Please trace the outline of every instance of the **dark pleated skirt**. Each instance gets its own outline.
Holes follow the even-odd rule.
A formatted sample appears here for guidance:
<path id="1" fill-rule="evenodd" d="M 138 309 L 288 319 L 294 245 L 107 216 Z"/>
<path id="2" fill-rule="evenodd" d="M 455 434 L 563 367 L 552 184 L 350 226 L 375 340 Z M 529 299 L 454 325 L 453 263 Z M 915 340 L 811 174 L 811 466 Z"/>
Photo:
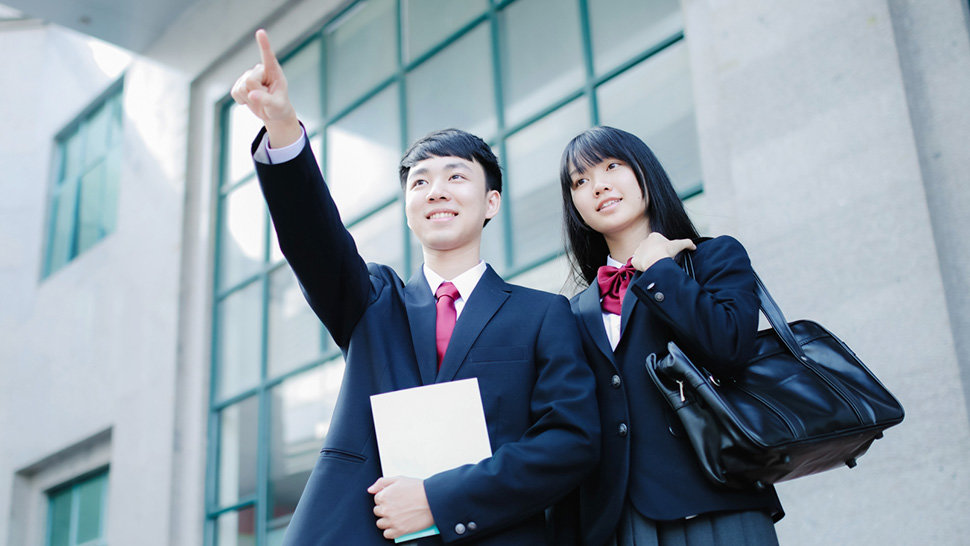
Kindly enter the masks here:
<path id="1" fill-rule="evenodd" d="M 777 536 L 771 518 L 765 513 L 758 511 L 732 512 L 707 514 L 684 520 L 668 521 L 652 521 L 643 516 L 627 502 L 610 546 L 778 546 Z"/>

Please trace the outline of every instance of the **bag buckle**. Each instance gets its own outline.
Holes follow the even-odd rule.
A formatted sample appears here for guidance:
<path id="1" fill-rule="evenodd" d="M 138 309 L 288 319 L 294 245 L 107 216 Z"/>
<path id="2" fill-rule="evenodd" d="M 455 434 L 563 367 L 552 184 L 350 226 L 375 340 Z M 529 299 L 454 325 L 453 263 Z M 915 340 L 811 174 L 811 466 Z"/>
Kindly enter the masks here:
<path id="1" fill-rule="evenodd" d="M 682 402 L 686 402 L 686 400 L 684 388 L 684 384 L 682 380 L 677 380 L 676 383 L 677 383 L 679 387 L 680 401 Z"/>

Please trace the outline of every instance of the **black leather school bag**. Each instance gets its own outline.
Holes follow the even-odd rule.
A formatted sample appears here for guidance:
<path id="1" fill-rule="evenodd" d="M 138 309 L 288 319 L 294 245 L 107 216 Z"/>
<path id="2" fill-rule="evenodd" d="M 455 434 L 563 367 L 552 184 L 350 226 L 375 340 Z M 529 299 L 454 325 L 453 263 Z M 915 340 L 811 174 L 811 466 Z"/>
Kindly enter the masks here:
<path id="1" fill-rule="evenodd" d="M 773 328 L 758 332 L 754 357 L 730 377 L 716 378 L 703 368 L 703 363 L 695 363 L 673 342 L 668 343 L 668 354 L 659 360 L 653 353 L 645 361 L 648 374 L 678 417 L 708 479 L 731 488 L 754 488 L 847 465 L 854 468 L 856 461 L 886 429 L 901 422 L 905 414 L 899 402 L 840 339 L 819 324 L 805 319 L 788 323 L 760 279 L 755 274 L 761 309 Z M 689 253 L 684 254 L 685 269 L 694 277 Z"/>

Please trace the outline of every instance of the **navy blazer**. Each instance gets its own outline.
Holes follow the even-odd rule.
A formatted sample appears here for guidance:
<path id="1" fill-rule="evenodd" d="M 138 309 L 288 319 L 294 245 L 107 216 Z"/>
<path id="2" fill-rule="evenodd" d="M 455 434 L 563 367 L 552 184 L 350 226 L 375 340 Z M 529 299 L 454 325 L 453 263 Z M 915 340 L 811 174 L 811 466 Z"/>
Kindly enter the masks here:
<path id="1" fill-rule="evenodd" d="M 365 489 L 382 475 L 368 396 L 399 389 L 474 377 L 478 378 L 493 456 L 480 462 L 440 473 L 424 480 L 426 495 L 441 536 L 419 539 L 408 544 L 429 545 L 460 541 L 480 545 L 532 545 L 546 543 L 544 509 L 577 486 L 597 460 L 600 442 L 594 379 L 580 344 L 576 321 L 564 297 L 507 284 L 488 266 L 462 310 L 439 372 L 435 344 L 435 301 L 421 271 L 405 284 L 389 266 L 364 263 L 342 222 L 307 142 L 299 157 L 275 166 L 257 163 L 258 177 L 279 237 L 280 247 L 300 282 L 308 302 L 344 353 L 347 366 L 327 437 L 283 540 L 286 546 L 337 545 L 387 545 L 373 515 L 373 498 Z"/>
<path id="2" fill-rule="evenodd" d="M 641 514 L 653 520 L 673 520 L 715 511 L 764 510 L 777 520 L 784 514 L 773 488 L 762 491 L 732 491 L 707 481 L 678 420 L 649 378 L 644 364 L 648 355 L 655 352 L 658 359 L 666 355 L 667 341 L 674 340 L 688 355 L 718 375 L 730 375 L 732 368 L 743 364 L 751 354 L 757 330 L 759 306 L 754 277 L 746 251 L 736 239 L 724 236 L 700 243 L 693 255 L 695 281 L 671 258 L 660 260 L 643 272 L 636 272 L 623 299 L 621 314 L 621 338 L 614 353 L 611 348 L 603 322 L 598 285 L 594 283 L 571 300 L 572 311 L 578 316 L 585 350 L 596 375 L 602 430 L 602 452 L 600 464 L 571 498 L 579 507 L 565 503 L 556 516 L 564 529 L 573 521 L 579 520 L 584 545 L 597 546 L 607 543 L 617 524 L 626 497 Z"/>

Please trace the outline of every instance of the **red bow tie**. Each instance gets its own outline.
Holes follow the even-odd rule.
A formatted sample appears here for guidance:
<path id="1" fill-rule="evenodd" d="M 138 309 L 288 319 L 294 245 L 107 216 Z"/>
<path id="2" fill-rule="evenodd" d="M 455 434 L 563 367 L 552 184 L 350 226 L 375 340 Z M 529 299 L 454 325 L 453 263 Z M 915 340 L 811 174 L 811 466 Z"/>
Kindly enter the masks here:
<path id="1" fill-rule="evenodd" d="M 597 272 L 597 281 L 602 299 L 601 304 L 603 311 L 619 315 L 622 309 L 622 300 L 629 284 L 636 270 L 632 265 L 632 257 L 626 264 L 619 268 L 607 265 L 601 266 Z"/>

